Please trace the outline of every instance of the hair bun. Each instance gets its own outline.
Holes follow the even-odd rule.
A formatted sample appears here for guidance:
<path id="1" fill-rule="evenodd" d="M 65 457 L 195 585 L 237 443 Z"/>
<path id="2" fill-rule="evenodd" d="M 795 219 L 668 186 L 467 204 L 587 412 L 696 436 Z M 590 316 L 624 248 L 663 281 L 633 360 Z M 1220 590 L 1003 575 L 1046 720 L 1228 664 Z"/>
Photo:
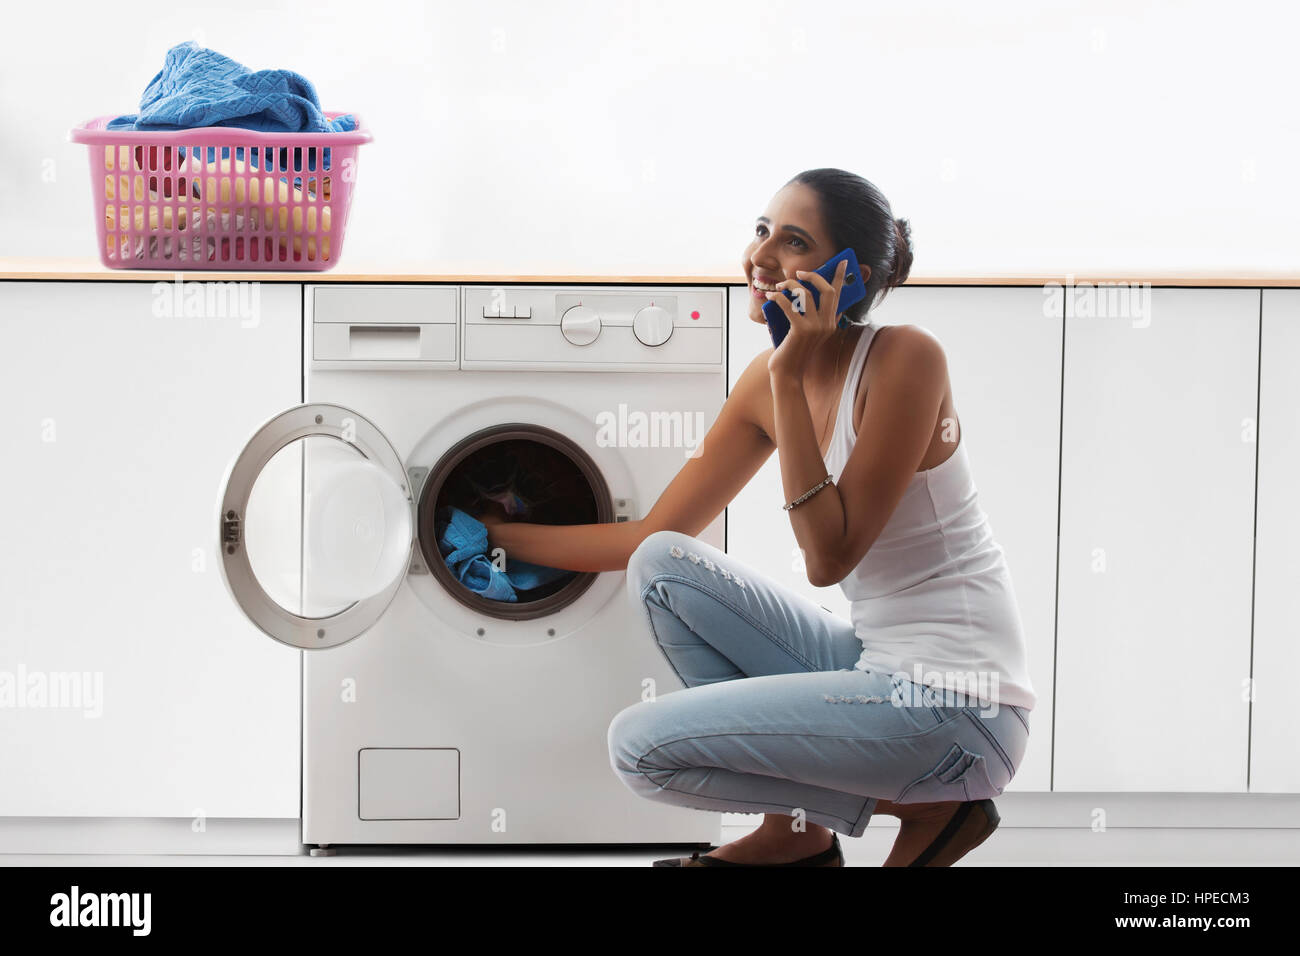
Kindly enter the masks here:
<path id="1" fill-rule="evenodd" d="M 903 218 L 894 219 L 895 240 L 893 257 L 891 261 L 891 273 L 885 284 L 885 288 L 891 289 L 905 282 L 908 277 L 913 259 L 913 249 L 911 239 L 911 228 L 907 219 Z"/>

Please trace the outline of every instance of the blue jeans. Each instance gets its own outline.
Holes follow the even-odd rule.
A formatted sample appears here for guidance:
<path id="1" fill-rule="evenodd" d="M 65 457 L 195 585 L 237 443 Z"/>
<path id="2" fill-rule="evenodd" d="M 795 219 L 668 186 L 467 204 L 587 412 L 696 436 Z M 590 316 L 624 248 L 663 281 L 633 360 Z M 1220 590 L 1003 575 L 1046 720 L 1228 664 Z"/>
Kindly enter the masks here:
<path id="1" fill-rule="evenodd" d="M 797 814 L 845 835 L 861 836 L 879 799 L 900 803 L 973 800 L 1000 795 L 1018 768 L 1028 743 L 1028 716 L 1023 707 L 993 705 L 894 675 L 853 669 L 863 648 L 850 623 L 692 536 L 661 530 L 646 537 L 631 557 L 627 571 L 628 598 L 644 607 L 651 633 L 685 688 L 628 706 L 614 717 L 607 734 L 611 766 L 629 788 L 648 799 L 701 810 Z"/>

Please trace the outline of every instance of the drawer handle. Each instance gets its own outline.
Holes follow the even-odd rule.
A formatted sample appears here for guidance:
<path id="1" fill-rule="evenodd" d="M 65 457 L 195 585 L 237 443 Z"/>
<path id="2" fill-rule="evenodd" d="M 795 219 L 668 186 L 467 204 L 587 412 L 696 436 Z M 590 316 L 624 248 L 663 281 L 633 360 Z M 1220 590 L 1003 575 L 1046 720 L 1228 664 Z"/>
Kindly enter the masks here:
<path id="1" fill-rule="evenodd" d="M 352 359 L 418 359 L 420 355 L 420 327 L 416 325 L 377 325 L 366 324 L 349 326 L 349 354 Z"/>

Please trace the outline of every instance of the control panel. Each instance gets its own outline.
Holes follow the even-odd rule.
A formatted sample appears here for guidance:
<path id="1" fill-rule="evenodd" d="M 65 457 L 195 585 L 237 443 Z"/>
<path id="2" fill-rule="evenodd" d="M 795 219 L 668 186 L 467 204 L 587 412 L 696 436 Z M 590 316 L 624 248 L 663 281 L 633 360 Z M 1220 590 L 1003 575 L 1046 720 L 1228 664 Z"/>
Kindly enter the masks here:
<path id="1" fill-rule="evenodd" d="M 569 285 L 497 286 L 413 285 L 395 286 L 324 284 L 308 287 L 306 316 L 311 333 L 308 359 L 315 370 L 405 369 L 409 370 L 500 369 L 715 372 L 725 368 L 726 286 L 575 286 Z"/>
<path id="2" fill-rule="evenodd" d="M 610 369 L 715 370 L 724 363 L 725 289 L 718 287 L 646 287 L 464 286 L 463 293 L 464 313 L 462 368 L 522 367 L 551 368 L 558 364 Z"/>

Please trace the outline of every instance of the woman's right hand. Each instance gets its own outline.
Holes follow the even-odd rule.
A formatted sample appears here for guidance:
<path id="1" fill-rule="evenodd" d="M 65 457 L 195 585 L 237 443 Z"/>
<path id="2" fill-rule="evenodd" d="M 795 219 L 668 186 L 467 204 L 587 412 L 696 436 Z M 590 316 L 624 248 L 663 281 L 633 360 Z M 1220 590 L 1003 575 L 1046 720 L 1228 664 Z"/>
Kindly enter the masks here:
<path id="1" fill-rule="evenodd" d="M 495 501 L 488 501 L 481 512 L 473 516 L 490 530 L 494 527 L 510 520 L 503 506 Z"/>

